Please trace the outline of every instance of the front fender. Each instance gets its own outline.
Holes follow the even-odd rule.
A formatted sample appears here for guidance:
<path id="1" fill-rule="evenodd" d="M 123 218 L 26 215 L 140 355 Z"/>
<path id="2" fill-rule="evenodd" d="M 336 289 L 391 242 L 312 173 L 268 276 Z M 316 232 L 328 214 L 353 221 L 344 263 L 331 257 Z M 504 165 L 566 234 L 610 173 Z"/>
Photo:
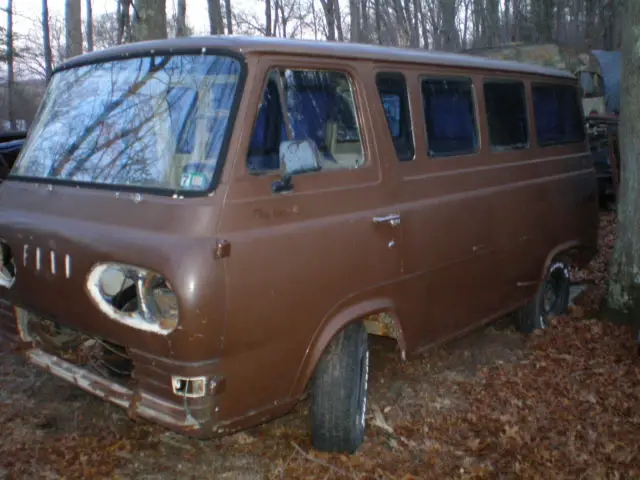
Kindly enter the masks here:
<path id="1" fill-rule="evenodd" d="M 390 299 L 384 298 L 375 298 L 347 306 L 340 309 L 335 313 L 327 315 L 313 336 L 307 348 L 291 392 L 291 398 L 297 398 L 302 395 L 310 378 L 313 374 L 316 365 L 329 343 L 336 334 L 349 323 L 356 321 L 363 320 L 369 316 L 384 313 L 388 314 L 393 320 L 398 342 L 403 359 L 406 355 L 406 346 L 403 329 L 396 316 L 394 303 Z"/>

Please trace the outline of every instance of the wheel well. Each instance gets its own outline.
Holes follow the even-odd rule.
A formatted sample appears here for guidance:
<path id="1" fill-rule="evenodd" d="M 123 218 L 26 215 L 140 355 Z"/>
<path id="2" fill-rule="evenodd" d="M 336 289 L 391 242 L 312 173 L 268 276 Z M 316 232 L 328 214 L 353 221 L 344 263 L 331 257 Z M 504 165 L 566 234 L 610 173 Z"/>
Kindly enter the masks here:
<path id="1" fill-rule="evenodd" d="M 395 339 L 400 350 L 402 360 L 406 360 L 406 347 L 403 330 L 395 314 L 388 303 L 376 301 L 367 305 L 355 305 L 343 311 L 324 325 L 316 338 L 309 347 L 309 353 L 306 358 L 292 389 L 292 394 L 295 398 L 306 391 L 309 382 L 313 375 L 318 361 L 335 335 L 348 325 L 355 322 L 362 322 L 368 334 L 387 337 Z"/>
<path id="2" fill-rule="evenodd" d="M 550 252 L 543 266 L 540 278 L 544 279 L 549 268 L 554 262 L 563 262 L 569 269 L 570 267 L 581 264 L 581 258 L 584 253 L 580 245 L 574 243 L 573 243 L 560 246 Z"/>

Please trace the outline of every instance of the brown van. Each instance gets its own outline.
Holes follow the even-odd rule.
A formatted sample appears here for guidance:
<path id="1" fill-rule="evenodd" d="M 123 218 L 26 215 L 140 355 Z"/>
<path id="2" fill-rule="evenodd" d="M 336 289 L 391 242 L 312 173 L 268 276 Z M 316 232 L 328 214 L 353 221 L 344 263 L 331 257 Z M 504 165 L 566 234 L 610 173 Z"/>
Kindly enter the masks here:
<path id="1" fill-rule="evenodd" d="M 27 360 L 136 415 L 193 436 L 208 437 L 246 428 L 287 412 L 308 391 L 311 397 L 311 436 L 317 449 L 354 452 L 363 440 L 368 372 L 368 334 L 393 337 L 403 358 L 513 311 L 523 332 L 546 327 L 546 318 L 567 308 L 570 264 L 583 265 L 595 253 L 597 228 L 597 181 L 586 141 L 577 80 L 565 71 L 461 55 L 348 44 L 237 37 L 194 37 L 124 45 L 71 59 L 55 71 L 25 145 L 7 181 L 0 186 L 2 332 L 19 345 Z"/>

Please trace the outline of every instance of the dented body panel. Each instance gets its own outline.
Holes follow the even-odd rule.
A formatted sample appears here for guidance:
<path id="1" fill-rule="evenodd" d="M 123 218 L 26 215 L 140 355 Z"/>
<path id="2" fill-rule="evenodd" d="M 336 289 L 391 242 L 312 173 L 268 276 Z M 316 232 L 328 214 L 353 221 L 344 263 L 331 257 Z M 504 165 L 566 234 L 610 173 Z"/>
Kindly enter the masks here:
<path id="1" fill-rule="evenodd" d="M 121 57 L 229 51 L 241 59 L 244 75 L 233 111 L 217 112 L 229 116 L 230 127 L 209 189 L 185 194 L 130 186 L 98 186 L 46 179 L 11 177 L 0 186 L 0 238 L 10 249 L 15 266 L 14 284 L 0 289 L 0 332 L 16 343 L 29 361 L 134 414 L 190 435 L 207 437 L 250 426 L 286 412 L 304 394 L 317 362 L 331 338 L 349 322 L 363 320 L 369 333 L 396 338 L 402 357 L 458 335 L 520 307 L 534 296 L 546 264 L 560 254 L 572 255 L 579 264 L 588 261 L 596 249 L 597 201 L 595 174 L 584 142 L 540 148 L 533 127 L 527 148 L 496 153 L 489 145 L 482 88 L 483 78 L 516 78 L 526 83 L 528 117 L 533 116 L 529 91 L 532 81 L 576 85 L 575 78 L 555 70 L 464 56 L 309 42 L 206 37 L 132 44 L 71 59 L 60 71 Z M 329 168 L 293 176 L 286 191 L 274 191 L 274 184 L 282 181 L 282 171 L 251 172 L 247 167 L 253 128 L 270 72 L 279 69 L 338 71 L 349 79 L 356 115 L 358 141 L 349 138 L 331 152 L 349 168 Z M 417 114 L 412 115 L 413 159 L 401 162 L 397 159 L 376 85 L 376 72 L 401 72 L 406 79 L 412 113 L 422 111 L 419 78 L 424 75 L 470 77 L 475 94 L 479 143 L 473 154 L 436 159 L 428 157 L 424 120 Z M 162 277 L 176 301 L 177 327 L 158 334 L 111 320 L 99 306 L 86 281 L 100 261 L 132 266 Z M 120 361 L 105 360 L 105 351 L 120 355 Z M 331 78 L 345 92 L 341 77 Z M 126 365 L 126 374 L 111 371 Z"/>

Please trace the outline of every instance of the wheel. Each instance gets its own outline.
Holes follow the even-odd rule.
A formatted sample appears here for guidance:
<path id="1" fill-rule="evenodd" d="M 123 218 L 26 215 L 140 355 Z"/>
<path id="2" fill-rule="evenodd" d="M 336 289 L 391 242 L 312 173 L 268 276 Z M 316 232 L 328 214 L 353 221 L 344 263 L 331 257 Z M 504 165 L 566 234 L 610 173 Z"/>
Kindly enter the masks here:
<path id="1" fill-rule="evenodd" d="M 566 313 L 568 309 L 570 290 L 570 281 L 568 268 L 563 262 L 557 261 L 550 265 L 534 299 L 529 303 L 516 312 L 516 325 L 519 330 L 524 333 L 530 333 L 538 329 L 543 329 L 547 327 L 547 322 L 548 318 Z"/>
<path id="2" fill-rule="evenodd" d="M 316 450 L 330 452 L 353 453 L 362 444 L 364 436 L 369 360 L 368 337 L 364 324 L 359 321 L 348 325 L 332 339 L 317 365 L 311 385 L 311 407 L 310 411 L 312 444 Z"/>

